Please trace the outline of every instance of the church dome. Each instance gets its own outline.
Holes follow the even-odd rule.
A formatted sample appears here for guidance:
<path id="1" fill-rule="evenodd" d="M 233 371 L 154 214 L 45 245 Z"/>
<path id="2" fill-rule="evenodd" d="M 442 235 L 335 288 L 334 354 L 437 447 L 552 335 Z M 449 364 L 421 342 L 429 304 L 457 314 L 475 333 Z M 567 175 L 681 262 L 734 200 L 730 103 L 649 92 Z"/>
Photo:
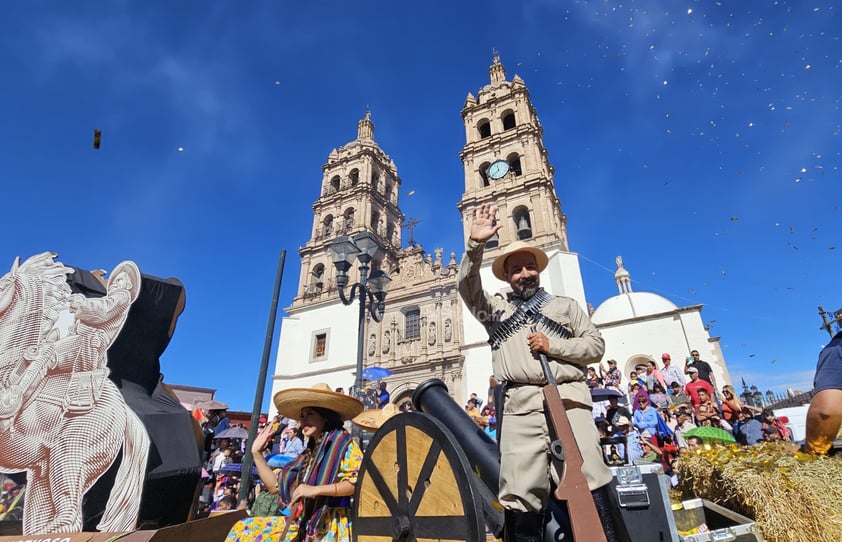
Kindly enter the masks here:
<path id="1" fill-rule="evenodd" d="M 630 274 L 623 266 L 622 257 L 618 255 L 616 259 L 617 269 L 615 276 L 619 294 L 604 301 L 590 317 L 595 324 L 602 324 L 621 321 L 634 318 L 674 311 L 678 309 L 676 305 L 662 296 L 648 292 L 634 292 L 632 288 Z"/>
<path id="2" fill-rule="evenodd" d="M 640 317 L 674 311 L 678 309 L 676 305 L 662 296 L 648 292 L 626 292 L 610 298 L 601 303 L 591 317 L 594 324 L 602 324 L 620 321 L 632 318 Z"/>

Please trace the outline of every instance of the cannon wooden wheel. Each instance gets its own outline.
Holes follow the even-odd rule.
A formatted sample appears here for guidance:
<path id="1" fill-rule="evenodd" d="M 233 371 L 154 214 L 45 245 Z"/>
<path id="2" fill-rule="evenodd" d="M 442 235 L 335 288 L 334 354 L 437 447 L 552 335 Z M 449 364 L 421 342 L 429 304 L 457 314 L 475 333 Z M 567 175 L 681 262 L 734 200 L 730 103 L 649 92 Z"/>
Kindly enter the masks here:
<path id="1" fill-rule="evenodd" d="M 424 541 L 452 540 L 469 541 L 485 540 L 485 527 L 479 500 L 472 481 L 474 475 L 455 437 L 441 422 L 431 416 L 416 412 L 393 416 L 374 434 L 366 451 L 359 474 L 354 501 L 353 540 L 361 542 Z"/>

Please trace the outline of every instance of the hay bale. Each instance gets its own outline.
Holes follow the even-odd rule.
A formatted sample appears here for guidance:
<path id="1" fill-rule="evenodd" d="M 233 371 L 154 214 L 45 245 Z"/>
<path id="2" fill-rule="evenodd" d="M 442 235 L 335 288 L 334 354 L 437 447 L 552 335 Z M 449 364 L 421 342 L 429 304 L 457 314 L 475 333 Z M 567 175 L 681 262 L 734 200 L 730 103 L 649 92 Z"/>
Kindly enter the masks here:
<path id="1" fill-rule="evenodd" d="M 754 519 L 768 542 L 837 542 L 842 539 L 842 458 L 811 455 L 792 451 L 775 443 L 762 443 L 751 447 L 729 446 L 715 446 L 682 455 L 676 465 L 681 499 L 702 497 Z"/>

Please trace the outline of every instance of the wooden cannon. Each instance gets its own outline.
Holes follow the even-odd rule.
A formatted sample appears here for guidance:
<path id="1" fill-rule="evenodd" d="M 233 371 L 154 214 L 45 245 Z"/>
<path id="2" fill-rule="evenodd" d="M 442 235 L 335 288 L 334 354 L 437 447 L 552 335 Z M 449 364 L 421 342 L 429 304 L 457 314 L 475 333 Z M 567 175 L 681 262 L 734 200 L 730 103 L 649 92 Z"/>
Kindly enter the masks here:
<path id="1" fill-rule="evenodd" d="M 420 412 L 411 412 L 391 417 L 374 433 L 367 447 L 359 475 L 354 502 L 354 540 L 364 542 L 442 540 L 481 541 L 486 539 L 486 528 L 498 538 L 502 533 L 503 517 L 502 509 L 496 501 L 497 481 L 499 473 L 496 445 L 452 399 L 442 381 L 434 379 L 422 384 L 413 394 L 413 403 Z"/>

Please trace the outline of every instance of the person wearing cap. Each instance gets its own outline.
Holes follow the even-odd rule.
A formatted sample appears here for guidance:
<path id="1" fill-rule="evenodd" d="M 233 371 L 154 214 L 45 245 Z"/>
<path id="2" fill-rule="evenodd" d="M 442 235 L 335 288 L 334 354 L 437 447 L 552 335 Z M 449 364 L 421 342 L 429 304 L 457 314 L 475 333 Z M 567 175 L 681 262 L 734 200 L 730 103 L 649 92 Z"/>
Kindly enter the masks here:
<path id="1" fill-rule="evenodd" d="M 503 405 L 497 405 L 498 439 L 501 457 L 498 500 L 505 509 L 504 541 L 538 541 L 543 538 L 543 518 L 550 492 L 550 473 L 558 479 L 549 454 L 549 431 L 542 390 L 546 382 L 538 355 L 547 354 L 561 397 L 569 402 L 567 415 L 584 461 L 582 471 L 587 480 L 609 541 L 616 539 L 607 489 L 613 475 L 602 460 L 599 438 L 591 413 L 592 401 L 584 381 L 586 366 L 600 361 L 604 351 L 604 341 L 586 313 L 573 298 L 549 295 L 540 286 L 540 274 L 549 264 L 546 253 L 521 241 L 504 246 L 490 267 L 496 278 L 509 284 L 512 290 L 506 297 L 484 292 L 480 273 L 485 243 L 502 228 L 496 221 L 497 208 L 487 203 L 473 209 L 467 245 L 457 280 L 459 292 L 471 312 L 486 328 L 491 346 L 493 374 L 501 381 Z M 523 318 L 524 310 L 529 310 L 529 318 Z"/>
<path id="2" fill-rule="evenodd" d="M 699 370 L 695 367 L 688 367 L 688 373 L 691 379 L 685 386 L 685 392 L 689 395 L 691 404 L 693 408 L 697 407 L 701 402 L 698 392 L 699 389 L 704 389 L 707 393 L 709 397 L 713 397 L 714 393 L 710 384 L 706 381 L 699 378 Z"/>
<path id="3" fill-rule="evenodd" d="M 604 370 L 603 366 L 600 363 L 600 374 L 604 383 L 604 387 L 609 388 L 619 389 L 622 377 L 620 370 L 618 369 L 616 360 L 610 359 L 607 361 L 608 367 L 608 371 Z"/>
<path id="4" fill-rule="evenodd" d="M 271 435 L 271 426 L 265 427 L 257 436 L 252 444 L 254 464 L 267 491 L 279 495 L 279 503 L 290 511 L 290 516 L 253 517 L 238 521 L 227 535 L 226 542 L 255 542 L 259 540 L 278 540 L 286 542 L 305 540 L 316 542 L 351 542 L 351 507 L 350 498 L 353 494 L 363 455 L 357 443 L 349 433 L 343 430 L 343 422 L 359 415 L 364 409 L 362 402 L 350 396 L 334 392 L 325 384 L 318 384 L 310 388 L 298 388 L 283 390 L 275 394 L 273 401 L 280 415 L 300 420 L 300 430 L 307 438 L 306 450 L 283 468 L 277 476 L 261 453 Z"/>
<path id="5" fill-rule="evenodd" d="M 806 424 L 805 450 L 817 454 L 827 454 L 832 446 L 842 425 L 842 320 L 836 319 L 840 326 L 839 331 L 825 347 L 820 352 L 814 377 L 814 395 L 807 413 Z"/>
<path id="6" fill-rule="evenodd" d="M 645 452 L 643 448 L 643 443 L 644 439 L 642 436 L 627 417 L 621 415 L 616 424 L 616 431 L 614 436 L 626 437 L 626 445 L 628 448 L 628 460 L 632 465 L 643 457 Z M 625 450 L 622 444 L 618 444 L 618 451 L 620 456 L 625 456 Z"/>
<path id="7" fill-rule="evenodd" d="M 716 380 L 711 367 L 706 361 L 701 360 L 698 350 L 693 349 L 685 364 L 685 373 L 689 375 L 690 368 L 695 368 L 699 374 L 699 378 L 709 384 L 714 391 L 717 386 Z M 715 393 L 711 395 L 715 398 Z"/>
<path id="8" fill-rule="evenodd" d="M 673 382 L 677 382 L 681 388 L 685 383 L 684 375 L 679 368 L 671 364 L 671 357 L 669 353 L 664 353 L 661 357 L 664 368 L 660 371 L 666 384 L 666 389 L 671 390 Z"/>
<path id="9" fill-rule="evenodd" d="M 674 405 L 677 407 L 681 405 L 690 405 L 690 399 L 687 394 L 683 391 L 682 386 L 677 382 L 672 382 L 670 386 L 670 391 L 672 403 Z"/>

